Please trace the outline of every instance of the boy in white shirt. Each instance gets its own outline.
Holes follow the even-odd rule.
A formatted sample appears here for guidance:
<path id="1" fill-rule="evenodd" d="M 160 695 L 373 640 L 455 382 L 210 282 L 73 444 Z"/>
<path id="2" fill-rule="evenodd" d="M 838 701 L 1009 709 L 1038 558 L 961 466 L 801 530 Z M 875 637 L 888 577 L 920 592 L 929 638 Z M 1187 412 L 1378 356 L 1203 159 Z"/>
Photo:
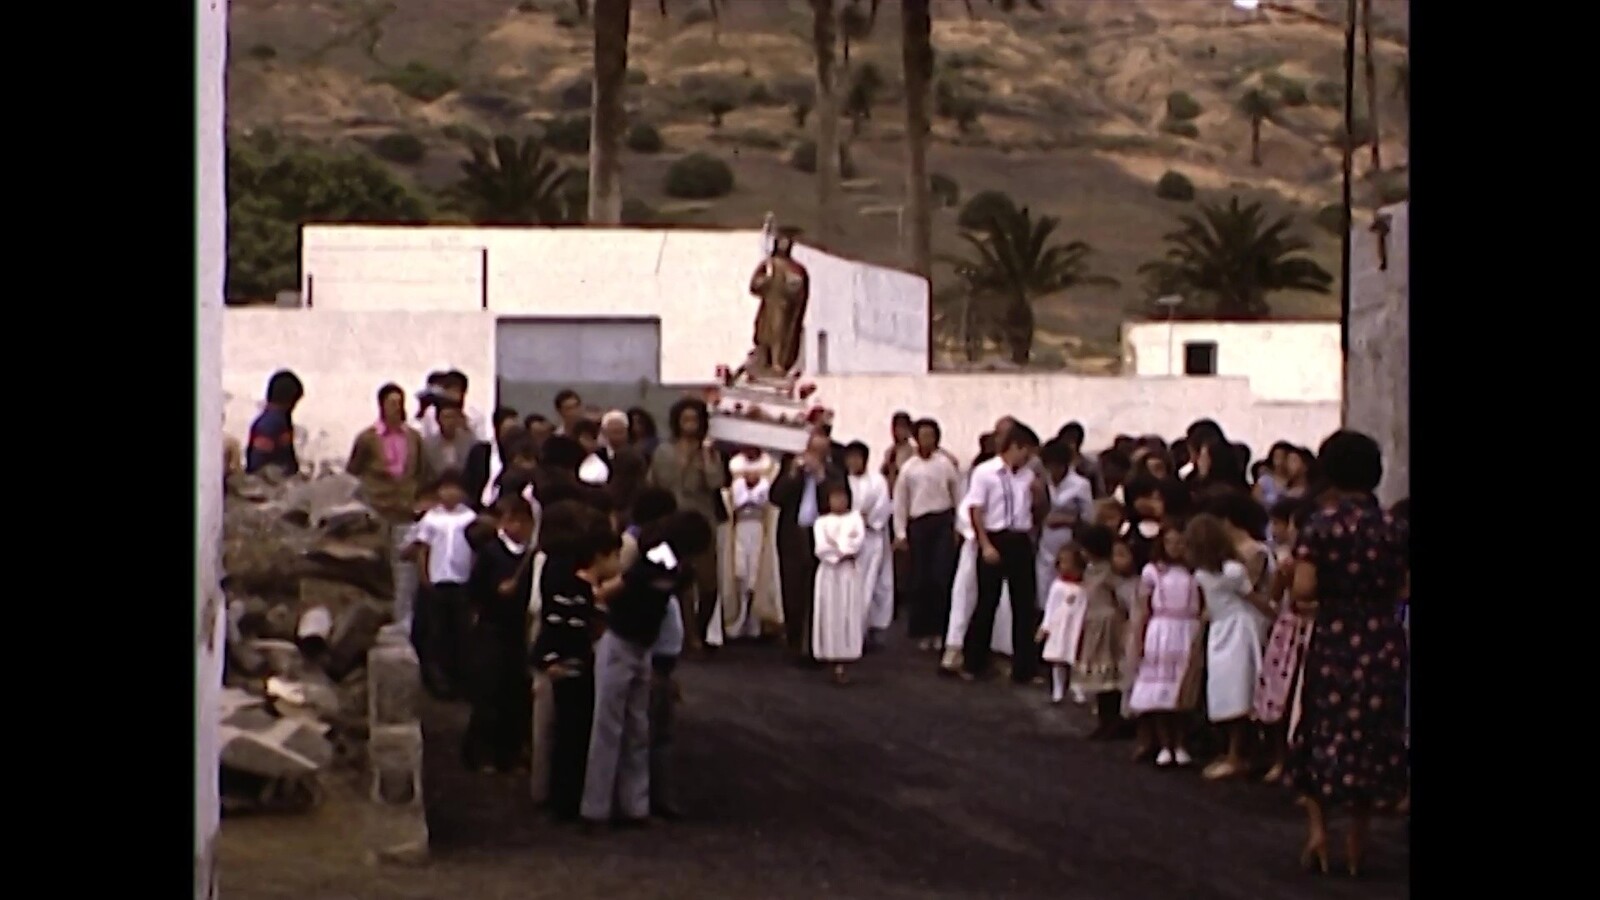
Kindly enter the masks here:
<path id="1" fill-rule="evenodd" d="M 470 608 L 466 585 L 472 572 L 473 554 L 467 532 L 478 516 L 467 504 L 462 475 L 453 469 L 438 477 L 434 491 L 438 503 L 421 517 L 414 530 L 413 545 L 419 577 L 419 594 L 411 639 L 418 653 L 425 687 L 435 696 L 442 699 L 453 697 L 463 677 L 464 645 L 470 625 Z"/>

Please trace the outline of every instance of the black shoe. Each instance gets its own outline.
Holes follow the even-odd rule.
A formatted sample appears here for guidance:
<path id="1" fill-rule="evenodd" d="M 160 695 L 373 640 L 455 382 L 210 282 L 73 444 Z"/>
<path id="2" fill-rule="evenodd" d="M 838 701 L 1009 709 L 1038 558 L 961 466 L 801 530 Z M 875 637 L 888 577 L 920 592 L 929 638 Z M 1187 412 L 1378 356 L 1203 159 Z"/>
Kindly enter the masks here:
<path id="1" fill-rule="evenodd" d="M 618 818 L 615 823 L 615 828 L 619 830 L 636 830 L 650 828 L 651 821 L 649 817 L 643 817 L 641 818 Z"/>
<path id="2" fill-rule="evenodd" d="M 675 822 L 682 821 L 685 817 L 683 811 L 673 804 L 663 802 L 654 804 L 651 808 L 651 816 L 669 822 Z"/>
<path id="3" fill-rule="evenodd" d="M 584 818 L 578 818 L 578 829 L 581 835 L 592 836 L 603 833 L 607 827 L 607 823 Z"/>

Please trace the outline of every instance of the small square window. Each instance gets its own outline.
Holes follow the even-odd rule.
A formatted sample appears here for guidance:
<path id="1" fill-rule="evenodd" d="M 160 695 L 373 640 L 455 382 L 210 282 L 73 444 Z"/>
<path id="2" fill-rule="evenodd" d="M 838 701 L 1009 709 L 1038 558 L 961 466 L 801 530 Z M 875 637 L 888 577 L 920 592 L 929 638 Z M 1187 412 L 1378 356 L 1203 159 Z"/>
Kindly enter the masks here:
<path id="1" fill-rule="evenodd" d="M 1215 375 L 1217 371 L 1218 344 L 1214 342 L 1185 342 L 1184 347 L 1184 374 L 1191 376 Z"/>

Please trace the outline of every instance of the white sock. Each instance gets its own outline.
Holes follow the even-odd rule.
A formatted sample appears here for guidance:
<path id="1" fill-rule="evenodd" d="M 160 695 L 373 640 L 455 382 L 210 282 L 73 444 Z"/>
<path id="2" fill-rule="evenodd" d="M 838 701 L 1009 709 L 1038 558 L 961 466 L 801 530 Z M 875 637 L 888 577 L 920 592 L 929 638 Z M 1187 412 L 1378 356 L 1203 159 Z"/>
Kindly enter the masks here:
<path id="1" fill-rule="evenodd" d="M 1057 664 L 1052 667 L 1052 700 L 1059 701 L 1063 699 L 1069 679 L 1069 668 L 1064 665 Z"/>

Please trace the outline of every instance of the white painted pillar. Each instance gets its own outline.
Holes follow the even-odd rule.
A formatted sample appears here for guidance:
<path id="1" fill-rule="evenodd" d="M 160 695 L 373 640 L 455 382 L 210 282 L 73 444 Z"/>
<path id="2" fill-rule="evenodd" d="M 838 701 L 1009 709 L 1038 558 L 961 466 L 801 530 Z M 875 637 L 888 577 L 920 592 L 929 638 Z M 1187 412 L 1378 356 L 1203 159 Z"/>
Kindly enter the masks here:
<path id="1" fill-rule="evenodd" d="M 217 736 L 226 614 L 220 587 L 221 571 L 223 393 L 221 355 L 226 232 L 224 83 L 227 41 L 227 0 L 197 0 L 197 231 L 197 358 L 198 560 L 196 570 L 195 603 L 197 652 L 196 667 L 195 875 L 194 896 L 199 900 L 210 900 L 216 896 L 215 849 L 220 816 Z"/>

